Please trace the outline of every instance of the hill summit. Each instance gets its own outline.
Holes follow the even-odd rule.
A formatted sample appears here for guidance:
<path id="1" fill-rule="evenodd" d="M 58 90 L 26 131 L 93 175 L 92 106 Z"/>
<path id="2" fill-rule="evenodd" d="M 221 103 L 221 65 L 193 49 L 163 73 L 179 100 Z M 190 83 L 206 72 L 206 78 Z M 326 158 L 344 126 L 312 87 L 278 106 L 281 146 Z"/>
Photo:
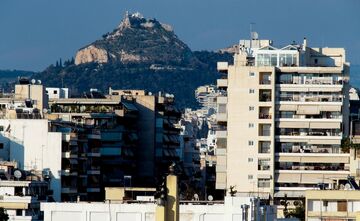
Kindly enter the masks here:
<path id="1" fill-rule="evenodd" d="M 146 19 L 139 13 L 130 14 L 126 13 L 120 24 L 111 32 L 104 34 L 102 38 L 78 50 L 76 58 L 62 62 L 56 62 L 56 65 L 51 65 L 43 71 L 32 76 L 35 79 L 41 79 L 44 84 L 51 87 L 69 87 L 73 96 L 79 96 L 91 88 L 96 88 L 105 93 L 109 87 L 120 89 L 141 89 L 155 93 L 160 91 L 175 94 L 177 105 L 182 108 L 189 107 L 196 108 L 198 105 L 194 96 L 194 90 L 201 85 L 214 84 L 219 76 L 216 67 L 216 61 L 227 61 L 232 62 L 233 58 L 232 54 L 224 52 L 200 51 L 193 51 L 176 36 L 171 26 L 162 23 L 154 19 Z"/>
<path id="2" fill-rule="evenodd" d="M 166 24 L 161 23 L 155 19 L 146 19 L 139 12 L 131 14 L 127 12 L 118 27 L 111 32 L 103 35 L 102 38 L 79 50 L 76 55 L 75 60 L 75 65 L 94 62 L 99 63 L 120 62 L 125 64 L 132 63 L 140 63 L 181 66 L 188 65 L 195 65 L 199 62 L 193 54 L 190 48 L 176 36 L 171 26 Z"/>

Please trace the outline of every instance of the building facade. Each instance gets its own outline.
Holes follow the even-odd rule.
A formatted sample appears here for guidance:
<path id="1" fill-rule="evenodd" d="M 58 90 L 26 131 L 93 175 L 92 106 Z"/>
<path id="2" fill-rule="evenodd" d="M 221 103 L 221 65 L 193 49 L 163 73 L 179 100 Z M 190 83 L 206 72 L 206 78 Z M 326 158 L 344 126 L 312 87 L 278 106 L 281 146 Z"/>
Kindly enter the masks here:
<path id="1" fill-rule="evenodd" d="M 286 195 L 291 198 L 304 197 L 304 190 L 317 187 L 318 183 L 331 183 L 335 180 L 339 181 L 345 179 L 350 173 L 350 154 L 342 151 L 341 146 L 341 139 L 348 136 L 349 96 L 348 98 L 349 65 L 345 58 L 345 50 L 341 48 L 308 48 L 306 38 L 302 45 L 292 44 L 282 48 L 275 48 L 271 41 L 255 40 L 250 41 L 240 41 L 239 52 L 234 55 L 234 64 L 219 62 L 218 69 L 227 79 L 218 80 L 218 87 L 224 94 L 217 99 L 218 107 L 217 121 L 220 127 L 217 133 L 217 147 L 218 151 L 216 185 L 218 189 L 229 189 L 231 185 L 237 190 L 237 194 L 255 194 L 270 200 L 279 199 Z"/>

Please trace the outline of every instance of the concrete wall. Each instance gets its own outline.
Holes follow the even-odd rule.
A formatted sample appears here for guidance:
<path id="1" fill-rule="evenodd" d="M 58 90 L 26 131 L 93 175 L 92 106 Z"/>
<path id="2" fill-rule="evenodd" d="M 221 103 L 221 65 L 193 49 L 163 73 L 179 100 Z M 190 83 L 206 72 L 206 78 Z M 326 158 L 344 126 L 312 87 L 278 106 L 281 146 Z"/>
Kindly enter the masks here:
<path id="1" fill-rule="evenodd" d="M 61 133 L 53 132 L 48 132 L 48 120 L 44 119 L 38 120 L 14 119 L 8 120 L 0 119 L 0 125 L 9 130 L 1 132 L 1 138 L 0 142 L 4 142 L 4 149 L 9 150 L 7 151 L 0 152 L 1 156 L 0 157 L 6 160 L 17 161 L 20 169 L 41 171 L 45 169 L 50 169 L 52 176 L 51 183 L 51 187 L 54 191 L 54 196 L 55 200 L 60 200 L 61 188 L 61 146 L 62 144 Z"/>
<path id="2" fill-rule="evenodd" d="M 138 161 L 138 167 L 137 165 L 139 175 L 145 177 L 152 177 L 154 174 L 155 140 L 155 96 L 137 96 L 135 105 L 139 112 L 138 126 L 139 130 L 139 143 L 137 151 Z"/>
<path id="3" fill-rule="evenodd" d="M 271 193 L 273 188 L 273 180 L 271 180 L 269 188 L 258 187 L 258 178 L 268 178 L 273 177 L 274 151 L 274 102 L 275 98 L 274 91 L 274 79 L 275 71 L 274 67 L 256 67 L 244 66 L 238 67 L 230 66 L 228 76 L 228 113 L 227 136 L 227 182 L 226 180 L 227 188 L 233 185 L 238 192 L 264 192 Z M 259 102 L 259 89 L 270 89 L 272 94 L 272 98 L 271 102 Z M 260 141 L 271 141 L 271 151 L 267 154 L 258 154 L 258 145 Z M 260 72 L 271 73 L 271 85 L 259 85 L 259 78 Z M 262 171 L 258 171 L 258 159 L 266 158 L 270 159 L 270 170 Z M 269 107 L 271 111 L 272 119 L 259 119 L 259 107 Z M 271 132 L 270 136 L 259 136 L 259 124 L 271 124 Z M 249 92 L 253 89 L 253 93 Z M 248 126 L 252 123 L 252 127 Z M 248 144 L 252 141 L 252 145 Z"/>
<path id="4" fill-rule="evenodd" d="M 106 221 L 110 220 L 115 221 L 155 221 L 155 211 L 156 205 L 152 203 L 146 204 L 125 204 L 103 203 L 90 203 L 85 202 L 81 203 L 41 203 L 41 210 L 44 211 L 44 221 L 61 221 L 66 220 L 89 221 Z M 235 198 L 227 197 L 224 204 L 202 205 L 180 205 L 180 221 L 235 221 L 242 220 L 242 212 L 241 205 L 245 204 L 250 205 L 250 198 Z M 275 220 L 276 217 L 274 217 L 275 211 L 273 207 L 267 207 L 266 211 L 266 216 L 260 216 L 260 208 L 257 212 L 259 215 L 256 220 Z M 247 220 L 251 220 L 250 208 Z"/>

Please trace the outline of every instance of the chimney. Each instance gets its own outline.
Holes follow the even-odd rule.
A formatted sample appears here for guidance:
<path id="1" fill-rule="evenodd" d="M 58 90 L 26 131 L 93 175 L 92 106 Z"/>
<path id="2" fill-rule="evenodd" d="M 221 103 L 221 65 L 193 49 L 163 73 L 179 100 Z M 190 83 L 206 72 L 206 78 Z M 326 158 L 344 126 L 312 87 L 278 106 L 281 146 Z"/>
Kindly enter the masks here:
<path id="1" fill-rule="evenodd" d="M 305 36 L 304 38 L 302 48 L 303 51 L 306 51 L 307 44 L 307 40 Z"/>

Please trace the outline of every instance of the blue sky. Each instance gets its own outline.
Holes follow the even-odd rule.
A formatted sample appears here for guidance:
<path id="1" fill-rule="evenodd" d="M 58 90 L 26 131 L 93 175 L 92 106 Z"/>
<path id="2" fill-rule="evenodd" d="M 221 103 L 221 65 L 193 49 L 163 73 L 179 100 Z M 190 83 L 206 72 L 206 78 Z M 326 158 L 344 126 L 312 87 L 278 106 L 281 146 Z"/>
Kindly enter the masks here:
<path id="1" fill-rule="evenodd" d="M 310 46 L 346 47 L 347 51 L 347 60 L 354 64 L 360 64 L 360 0 L 352 0 L 242 0 L 132 0 L 63 0 L 59 1 L 39 0 L 0 0 L 0 69 L 22 69 L 39 71 L 60 58 L 64 59 L 71 58 L 79 48 L 99 38 L 105 33 L 112 30 L 117 26 L 126 10 L 132 12 L 139 11 L 146 17 L 155 18 L 173 26 L 177 35 L 194 50 L 215 50 L 236 43 L 240 39 L 249 38 L 249 24 L 252 22 L 256 23 L 254 28 L 259 34 L 261 38 L 272 39 L 275 43 L 281 45 L 290 43 L 294 40 L 300 42 L 306 35 Z"/>

